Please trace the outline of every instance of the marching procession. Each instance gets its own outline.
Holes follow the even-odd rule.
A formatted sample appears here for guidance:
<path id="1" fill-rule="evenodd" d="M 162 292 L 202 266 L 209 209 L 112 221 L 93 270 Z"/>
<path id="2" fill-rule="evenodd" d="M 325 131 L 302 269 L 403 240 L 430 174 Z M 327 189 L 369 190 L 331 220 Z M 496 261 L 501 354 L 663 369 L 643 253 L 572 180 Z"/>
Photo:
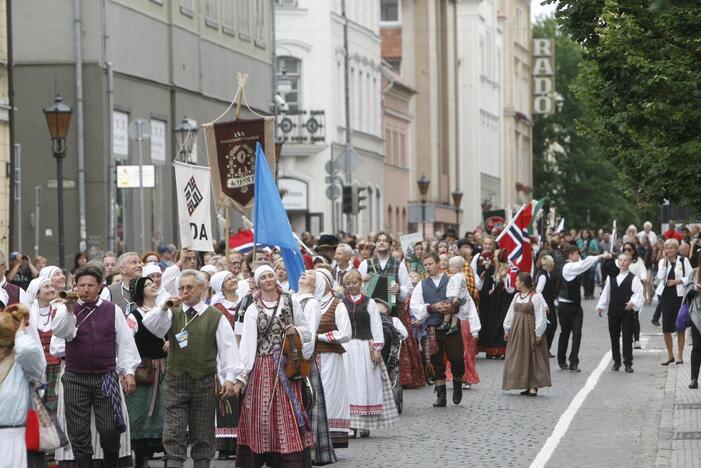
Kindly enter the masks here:
<path id="1" fill-rule="evenodd" d="M 507 232 L 523 220 L 520 211 L 506 228 L 486 234 L 481 226 L 459 238 L 451 229 L 436 239 L 419 240 L 403 246 L 387 231 L 363 240 L 350 233 L 324 234 L 317 239 L 305 232 L 298 251 L 305 269 L 294 279 L 276 248 L 229 249 L 221 241 L 214 252 L 197 252 L 163 245 L 157 252 L 108 254 L 87 260 L 68 273 L 35 258 L 30 269 L 20 253 L 0 254 L 4 273 L 0 297 L 0 449 L 7 466 L 115 467 L 124 466 L 148 467 L 161 458 L 165 466 L 182 467 L 189 455 L 196 467 L 207 467 L 214 458 L 242 467 L 330 465 L 357 438 L 372 437 L 373 431 L 401 424 L 402 390 L 433 385 L 436 401 L 424 403 L 439 408 L 461 404 L 465 392 L 480 381 L 475 356 L 483 351 L 488 359 L 504 359 L 502 390 L 521 390 L 521 395 L 537 396 L 540 388 L 551 386 L 551 359 L 567 372 L 579 373 L 583 302 L 591 299 L 598 284 L 602 290 L 595 309 L 608 317 L 614 371 L 633 372 L 633 349 L 639 349 L 639 311 L 657 295 L 668 356 L 662 366 L 683 362 L 685 327 L 692 328 L 691 388 L 698 388 L 701 341 L 698 296 L 687 292 L 701 290 L 698 270 L 701 233 L 695 228 L 655 235 L 647 224 L 640 232 L 631 225 L 620 242 L 609 232 L 546 232 L 542 242 L 524 228 L 520 256 L 515 258 Z M 675 355 L 672 343 L 674 333 L 679 337 Z M 554 336 L 559 322 L 560 332 L 556 346 Z"/>

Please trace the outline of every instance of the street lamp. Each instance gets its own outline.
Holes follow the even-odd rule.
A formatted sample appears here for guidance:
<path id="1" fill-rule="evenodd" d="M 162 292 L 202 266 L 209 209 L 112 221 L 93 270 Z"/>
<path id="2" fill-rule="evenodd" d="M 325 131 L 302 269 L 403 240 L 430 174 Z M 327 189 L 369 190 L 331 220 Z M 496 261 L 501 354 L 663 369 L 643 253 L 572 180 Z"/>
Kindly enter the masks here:
<path id="1" fill-rule="evenodd" d="M 458 231 L 460 227 L 459 216 L 460 209 L 461 203 L 463 197 L 463 193 L 457 189 L 451 193 L 453 203 L 456 213 L 456 231 Z"/>
<path id="2" fill-rule="evenodd" d="M 423 176 L 417 180 L 417 183 L 421 197 L 422 211 L 422 233 L 425 240 L 426 237 L 426 231 L 425 227 L 426 223 L 426 197 L 430 185 L 430 181 L 425 175 L 421 175 Z"/>
<path id="3" fill-rule="evenodd" d="M 184 155 L 185 162 L 190 163 L 190 155 L 192 152 L 196 139 L 198 130 L 196 121 L 185 116 L 183 118 L 175 128 L 174 131 L 179 150 L 179 153 Z"/>
<path id="4" fill-rule="evenodd" d="M 65 262 L 64 218 L 63 193 L 63 161 L 66 151 L 66 137 L 68 130 L 72 110 L 68 105 L 64 104 L 61 96 L 57 94 L 52 105 L 43 109 L 49 130 L 52 143 L 52 152 L 57 164 L 58 219 L 59 259 L 59 265 L 63 270 Z"/>

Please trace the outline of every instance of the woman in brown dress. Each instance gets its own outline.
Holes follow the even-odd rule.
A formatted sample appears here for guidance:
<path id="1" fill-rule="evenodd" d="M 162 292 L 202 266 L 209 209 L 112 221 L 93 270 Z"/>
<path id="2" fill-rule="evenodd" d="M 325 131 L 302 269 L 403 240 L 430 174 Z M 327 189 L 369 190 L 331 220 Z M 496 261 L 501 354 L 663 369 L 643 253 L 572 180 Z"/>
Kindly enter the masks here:
<path id="1" fill-rule="evenodd" d="M 521 395 L 536 396 L 539 388 L 551 386 L 551 382 L 547 342 L 543 336 L 547 327 L 547 321 L 546 316 L 548 307 L 542 295 L 534 291 L 532 277 L 527 272 L 521 272 L 517 274 L 516 285 L 517 292 L 512 301 L 503 324 L 507 342 L 506 359 L 504 367 L 502 389 L 506 390 L 526 388 Z"/>

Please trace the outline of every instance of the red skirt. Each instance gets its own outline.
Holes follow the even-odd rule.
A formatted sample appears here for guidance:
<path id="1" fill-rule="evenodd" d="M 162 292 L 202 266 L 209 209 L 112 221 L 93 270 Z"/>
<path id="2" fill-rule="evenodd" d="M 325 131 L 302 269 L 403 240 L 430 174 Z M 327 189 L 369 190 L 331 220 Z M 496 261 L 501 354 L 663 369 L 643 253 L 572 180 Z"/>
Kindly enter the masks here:
<path id="1" fill-rule="evenodd" d="M 409 309 L 409 300 L 407 300 L 400 313 L 400 319 L 410 335 L 402 342 L 400 356 L 400 385 L 405 388 L 415 388 L 422 387 L 426 384 L 425 377 L 424 367 L 418 342 L 413 335 Z"/>
<path id="2" fill-rule="evenodd" d="M 468 320 L 462 320 L 460 329 L 463 341 L 464 350 L 465 372 L 463 378 L 463 382 L 467 384 L 478 384 L 480 379 L 476 369 L 475 359 L 477 350 L 476 341 L 471 335 L 469 324 Z M 452 380 L 452 375 L 450 372 L 450 363 L 447 361 L 447 368 L 446 372 L 447 380 Z"/>
<path id="3" fill-rule="evenodd" d="M 298 426 L 292 405 L 280 382 L 278 382 L 273 395 L 276 369 L 273 356 L 257 357 L 249 379 L 241 410 L 238 429 L 238 446 L 247 446 L 254 454 L 273 453 L 285 454 L 301 452 L 313 445 L 312 433 L 308 431 L 303 432 Z M 290 381 L 291 387 L 301 405 L 302 399 L 301 381 Z"/>

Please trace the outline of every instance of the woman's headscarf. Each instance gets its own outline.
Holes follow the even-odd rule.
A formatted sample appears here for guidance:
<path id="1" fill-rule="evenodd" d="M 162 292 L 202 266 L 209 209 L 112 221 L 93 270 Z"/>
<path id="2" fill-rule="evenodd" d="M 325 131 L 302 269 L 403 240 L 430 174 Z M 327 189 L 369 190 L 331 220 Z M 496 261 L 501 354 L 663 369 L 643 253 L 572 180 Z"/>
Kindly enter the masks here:
<path id="1" fill-rule="evenodd" d="M 157 264 L 153 263 L 149 263 L 145 265 L 144 266 L 142 272 L 142 277 L 147 277 L 153 274 L 158 273 L 162 273 L 161 269 L 160 268 Z"/>
<path id="2" fill-rule="evenodd" d="M 267 272 L 268 272 L 272 273 L 274 277 L 275 276 L 275 272 L 274 272 L 273 268 L 268 265 L 261 265 L 255 270 L 254 275 L 254 280 L 256 284 L 258 284 L 260 279 L 261 275 Z"/>
<path id="3" fill-rule="evenodd" d="M 230 271 L 223 271 L 215 274 L 211 277 L 210 281 L 210 285 L 213 290 L 215 294 L 213 296 L 209 305 L 213 305 L 218 303 L 225 299 L 223 291 L 222 292 L 223 284 L 227 279 L 230 274 L 233 278 L 233 275 Z"/>
<path id="4" fill-rule="evenodd" d="M 327 287 L 330 290 L 333 286 L 333 278 L 327 270 L 323 269 L 316 269 L 315 272 L 316 281 L 315 284 L 314 299 L 321 300 L 326 294 Z"/>
<path id="5" fill-rule="evenodd" d="M 30 282 L 26 291 L 29 298 L 29 304 L 33 304 L 36 300 L 39 292 L 42 287 L 47 283 L 51 284 L 51 280 L 48 278 L 44 278 L 40 276 L 34 279 Z"/>
<path id="6" fill-rule="evenodd" d="M 200 271 L 208 273 L 212 276 L 218 272 L 218 268 L 213 265 L 204 265 L 201 269 L 200 267 Z"/>
<path id="7" fill-rule="evenodd" d="M 60 272 L 62 270 L 58 267 L 54 266 L 46 266 L 40 270 L 39 277 L 47 279 L 51 279 L 54 273 L 56 272 Z"/>

